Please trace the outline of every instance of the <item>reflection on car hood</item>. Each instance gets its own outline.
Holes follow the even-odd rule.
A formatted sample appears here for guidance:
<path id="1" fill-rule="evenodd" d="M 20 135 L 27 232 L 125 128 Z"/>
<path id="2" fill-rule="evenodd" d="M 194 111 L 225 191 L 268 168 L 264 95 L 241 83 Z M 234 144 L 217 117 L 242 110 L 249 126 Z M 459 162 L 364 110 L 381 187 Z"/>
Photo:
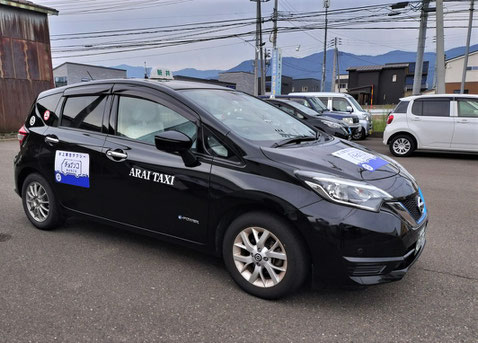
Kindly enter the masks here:
<path id="1" fill-rule="evenodd" d="M 262 147 L 263 154 L 271 160 L 290 166 L 295 170 L 308 171 L 330 174 L 339 177 L 354 180 L 365 181 L 378 187 L 384 190 L 396 198 L 406 197 L 417 192 L 418 188 L 414 180 L 407 176 L 405 172 L 401 172 L 401 168 L 392 160 L 385 156 L 377 153 L 358 144 L 340 139 L 335 138 L 326 142 L 306 142 L 299 145 L 292 145 L 276 148 Z M 384 164 L 372 171 L 338 156 L 345 149 L 357 149 L 351 152 L 358 150 L 372 155 L 375 162 L 380 161 L 377 165 Z"/>
<path id="2" fill-rule="evenodd" d="M 380 155 L 360 145 L 338 139 L 334 139 L 328 142 L 322 143 L 316 142 L 310 143 L 305 142 L 299 145 L 290 145 L 278 148 L 271 148 L 263 147 L 262 150 L 266 157 L 274 161 L 286 164 L 299 170 L 312 171 L 331 174 L 350 179 L 357 180 L 374 180 L 387 178 L 398 174 L 400 171 L 399 167 L 388 161 L 382 159 Z M 372 154 L 377 160 L 378 164 L 384 164 L 373 170 L 368 170 L 362 166 L 349 161 L 346 156 L 339 157 L 340 153 L 345 149 L 349 149 L 353 153 L 353 149 Z"/>

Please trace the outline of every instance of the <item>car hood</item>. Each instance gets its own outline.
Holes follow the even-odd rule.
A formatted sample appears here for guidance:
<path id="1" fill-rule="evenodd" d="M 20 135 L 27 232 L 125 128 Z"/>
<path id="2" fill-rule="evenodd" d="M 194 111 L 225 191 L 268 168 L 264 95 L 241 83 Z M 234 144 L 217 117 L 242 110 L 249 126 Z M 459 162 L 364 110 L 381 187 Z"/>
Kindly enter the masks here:
<path id="1" fill-rule="evenodd" d="M 378 154 L 373 151 L 354 143 L 335 138 L 325 142 L 315 142 L 311 143 L 305 142 L 301 144 L 291 145 L 276 148 L 262 147 L 263 154 L 271 160 L 285 164 L 299 170 L 317 172 L 331 174 L 345 178 L 355 180 L 378 180 L 392 177 L 400 173 L 400 168 L 391 161 L 383 158 L 383 155 Z"/>
<path id="2" fill-rule="evenodd" d="M 343 118 L 355 117 L 356 116 L 347 112 L 329 111 L 325 111 L 321 113 L 321 115 L 328 116 L 333 116 Z"/>

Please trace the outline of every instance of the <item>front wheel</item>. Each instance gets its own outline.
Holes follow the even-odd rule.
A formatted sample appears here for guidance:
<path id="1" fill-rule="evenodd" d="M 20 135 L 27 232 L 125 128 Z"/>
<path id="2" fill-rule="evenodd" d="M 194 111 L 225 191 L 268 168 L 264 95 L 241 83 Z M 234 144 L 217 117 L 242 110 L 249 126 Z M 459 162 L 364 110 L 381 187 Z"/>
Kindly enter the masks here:
<path id="1" fill-rule="evenodd" d="M 396 135 L 390 142 L 389 147 L 390 151 L 394 156 L 401 157 L 407 157 L 411 155 L 416 148 L 416 146 L 414 140 L 408 135 Z"/>
<path id="2" fill-rule="evenodd" d="M 357 129 L 354 133 L 352 137 L 355 140 L 361 140 L 365 139 L 366 135 L 365 129 L 362 127 L 361 129 Z"/>
<path id="3" fill-rule="evenodd" d="M 22 201 L 25 213 L 32 224 L 38 228 L 44 230 L 50 230 L 55 228 L 61 223 L 62 219 L 61 213 L 49 183 L 39 174 L 35 173 L 27 176 L 22 187 Z"/>
<path id="4" fill-rule="evenodd" d="M 226 267 L 237 284 L 245 291 L 255 296 L 267 299 L 277 299 L 292 293 L 302 285 L 309 269 L 308 255 L 304 245 L 294 232 L 292 227 L 280 218 L 261 212 L 253 212 L 241 216 L 232 222 L 225 235 L 223 243 L 223 256 Z"/>

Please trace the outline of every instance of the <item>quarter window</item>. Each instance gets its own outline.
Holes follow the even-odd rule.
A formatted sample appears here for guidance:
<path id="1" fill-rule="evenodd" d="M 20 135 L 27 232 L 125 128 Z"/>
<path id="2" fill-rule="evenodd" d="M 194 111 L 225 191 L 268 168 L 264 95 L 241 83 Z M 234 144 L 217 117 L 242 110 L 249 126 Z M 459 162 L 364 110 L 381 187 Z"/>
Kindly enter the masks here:
<path id="1" fill-rule="evenodd" d="M 476 99 L 458 99 L 458 116 L 461 117 L 478 117 L 478 100 Z"/>
<path id="2" fill-rule="evenodd" d="M 195 145 L 197 134 L 197 128 L 195 124 L 170 108 L 155 102 L 143 99 L 128 97 L 120 97 L 119 101 L 117 125 L 117 135 L 133 139 L 155 145 L 154 139 L 156 135 L 162 132 L 172 130 L 180 131 L 192 139 Z"/>
<path id="3" fill-rule="evenodd" d="M 63 93 L 58 93 L 56 94 L 47 96 L 38 100 L 36 104 L 36 109 L 39 116 L 44 119 L 45 112 L 48 111 L 50 112 L 49 118 L 45 121 L 48 125 L 52 126 L 56 126 L 58 122 L 58 117 L 56 113 L 56 109 L 60 99 Z"/>
<path id="4" fill-rule="evenodd" d="M 400 101 L 399 103 L 393 111 L 393 113 L 407 113 L 407 109 L 409 104 L 409 101 Z"/>
<path id="5" fill-rule="evenodd" d="M 450 113 L 450 99 L 421 99 L 419 100 L 415 100 L 412 107 L 412 113 L 419 116 L 430 116 L 445 117 L 449 117 Z"/>
<path id="6" fill-rule="evenodd" d="M 106 98 L 105 94 L 100 96 L 84 96 L 67 98 L 63 111 L 61 119 L 61 126 L 76 128 L 97 132 L 101 132 L 103 116 L 106 102 Z"/>

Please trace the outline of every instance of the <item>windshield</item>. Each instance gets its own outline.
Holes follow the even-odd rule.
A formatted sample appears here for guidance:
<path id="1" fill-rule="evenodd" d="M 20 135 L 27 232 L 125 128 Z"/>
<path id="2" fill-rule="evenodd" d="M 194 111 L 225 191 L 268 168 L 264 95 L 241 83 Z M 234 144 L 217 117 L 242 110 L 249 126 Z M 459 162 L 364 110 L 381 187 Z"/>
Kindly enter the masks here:
<path id="1" fill-rule="evenodd" d="M 288 138 L 305 137 L 316 137 L 316 132 L 296 119 L 272 105 L 246 94 L 235 91 L 217 90 L 194 89 L 181 91 L 183 95 L 211 114 L 238 135 L 242 137 L 253 141 L 274 143 Z"/>
<path id="2" fill-rule="evenodd" d="M 286 101 L 286 103 L 298 110 L 306 114 L 313 116 L 319 116 L 320 114 L 316 111 L 308 107 L 296 102 L 292 101 Z"/>
<path id="3" fill-rule="evenodd" d="M 319 98 L 315 97 L 311 97 L 310 99 L 311 101 L 314 105 L 316 109 L 321 111 L 322 112 L 327 110 L 327 108 Z"/>
<path id="4" fill-rule="evenodd" d="M 361 106 L 356 100 L 356 99 L 351 96 L 348 96 L 347 99 L 351 101 L 356 108 L 360 111 L 365 112 L 365 111 Z"/>

